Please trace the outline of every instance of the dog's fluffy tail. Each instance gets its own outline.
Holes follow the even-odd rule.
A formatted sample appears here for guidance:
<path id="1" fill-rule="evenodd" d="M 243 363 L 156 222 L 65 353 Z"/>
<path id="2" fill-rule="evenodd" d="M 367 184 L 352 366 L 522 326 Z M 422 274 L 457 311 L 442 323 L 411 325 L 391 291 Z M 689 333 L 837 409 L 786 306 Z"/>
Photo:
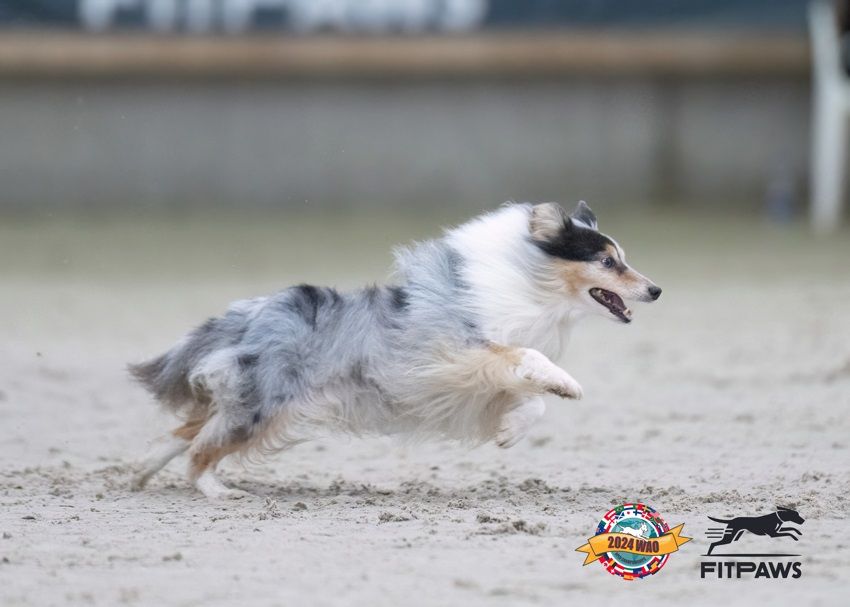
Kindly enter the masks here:
<path id="1" fill-rule="evenodd" d="M 128 369 L 132 376 L 148 390 L 158 400 L 170 409 L 177 411 L 192 398 L 191 388 L 188 382 L 187 373 L 182 372 L 174 363 L 175 357 L 172 350 L 160 356 L 141 363 L 128 365 Z"/>
<path id="2" fill-rule="evenodd" d="M 201 360 L 215 350 L 225 337 L 220 326 L 219 319 L 211 319 L 194 330 L 170 350 L 158 357 L 141 363 L 128 365 L 129 372 L 138 381 L 159 401 L 168 409 L 177 412 L 185 407 L 203 404 L 199 394 L 194 390 L 189 378 L 191 373 Z"/>

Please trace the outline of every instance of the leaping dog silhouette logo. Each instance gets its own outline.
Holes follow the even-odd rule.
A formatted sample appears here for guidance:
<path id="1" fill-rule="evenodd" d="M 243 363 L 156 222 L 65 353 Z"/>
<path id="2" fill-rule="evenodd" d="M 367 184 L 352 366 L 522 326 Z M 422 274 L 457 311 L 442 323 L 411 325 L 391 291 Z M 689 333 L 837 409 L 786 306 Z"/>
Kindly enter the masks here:
<path id="1" fill-rule="evenodd" d="M 745 532 L 749 532 L 755 535 L 766 536 L 774 538 L 787 537 L 797 541 L 802 534 L 800 530 L 790 525 L 795 524 L 801 525 L 805 522 L 798 512 L 790 508 L 780 507 L 775 512 L 757 517 L 737 517 L 729 519 L 722 519 L 709 516 L 710 520 L 724 524 L 726 527 L 709 528 L 705 534 L 711 539 L 719 538 L 710 545 L 707 555 L 711 555 L 714 548 L 738 541 Z"/>

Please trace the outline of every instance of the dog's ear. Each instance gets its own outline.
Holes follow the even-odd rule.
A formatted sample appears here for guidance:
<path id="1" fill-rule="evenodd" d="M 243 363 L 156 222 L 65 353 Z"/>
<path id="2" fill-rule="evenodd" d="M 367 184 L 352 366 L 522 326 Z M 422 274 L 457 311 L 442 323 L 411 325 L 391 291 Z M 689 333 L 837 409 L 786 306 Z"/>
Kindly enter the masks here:
<path id="1" fill-rule="evenodd" d="M 559 203 L 551 202 L 538 204 L 533 206 L 529 224 L 529 228 L 532 238 L 537 241 L 546 241 L 554 239 L 566 228 L 572 227 L 569 217 Z"/>
<path id="2" fill-rule="evenodd" d="M 596 230 L 598 229 L 597 222 L 597 218 L 586 202 L 582 200 L 577 205 L 570 215 L 571 218 L 577 222 L 591 229 Z"/>

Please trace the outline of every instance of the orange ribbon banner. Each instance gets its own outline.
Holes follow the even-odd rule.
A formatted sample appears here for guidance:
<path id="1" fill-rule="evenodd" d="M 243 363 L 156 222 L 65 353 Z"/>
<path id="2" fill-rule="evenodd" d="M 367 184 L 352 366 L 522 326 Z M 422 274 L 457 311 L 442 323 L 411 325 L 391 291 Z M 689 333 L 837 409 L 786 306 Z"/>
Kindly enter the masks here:
<path id="1" fill-rule="evenodd" d="M 640 538 L 624 533 L 603 533 L 588 539 L 587 543 L 575 550 L 587 554 L 583 566 L 599 559 L 601 555 L 610 552 L 623 552 L 651 556 L 664 555 L 677 551 L 679 547 L 692 539 L 681 535 L 684 523 L 673 528 L 659 537 L 653 538 Z"/>

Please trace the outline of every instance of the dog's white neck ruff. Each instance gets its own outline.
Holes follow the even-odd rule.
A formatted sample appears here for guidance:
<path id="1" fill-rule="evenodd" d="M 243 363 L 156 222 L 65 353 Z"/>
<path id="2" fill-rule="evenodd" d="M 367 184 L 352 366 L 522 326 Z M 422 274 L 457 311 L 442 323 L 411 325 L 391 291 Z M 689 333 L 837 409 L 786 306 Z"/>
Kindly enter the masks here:
<path id="1" fill-rule="evenodd" d="M 551 358 L 558 358 L 568 336 L 569 325 L 582 314 L 581 310 L 562 293 L 544 286 L 551 277 L 545 275 L 545 254 L 531 242 L 529 236 L 530 205 L 510 205 L 462 225 L 448 232 L 445 239 L 463 258 L 461 276 L 470 289 L 469 304 L 480 321 L 484 337 L 500 344 L 535 348 Z"/>

